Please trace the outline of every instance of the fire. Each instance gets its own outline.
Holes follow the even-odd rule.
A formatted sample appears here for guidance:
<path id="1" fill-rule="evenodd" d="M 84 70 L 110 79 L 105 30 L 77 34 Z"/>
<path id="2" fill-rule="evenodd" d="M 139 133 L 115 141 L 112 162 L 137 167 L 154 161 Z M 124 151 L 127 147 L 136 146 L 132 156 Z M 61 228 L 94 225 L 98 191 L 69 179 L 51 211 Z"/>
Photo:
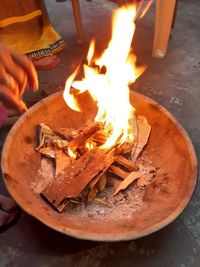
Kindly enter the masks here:
<path id="1" fill-rule="evenodd" d="M 131 44 L 135 30 L 135 21 L 137 13 L 136 6 L 130 5 L 118 9 L 114 12 L 113 21 L 112 36 L 107 48 L 98 59 L 94 57 L 95 47 L 95 42 L 93 39 L 90 45 L 87 57 L 88 64 L 83 66 L 84 74 L 84 78 L 80 81 L 73 81 L 78 71 L 78 68 L 71 74 L 66 83 L 64 94 L 64 98 L 69 107 L 77 111 L 80 111 L 75 97 L 70 92 L 71 85 L 75 89 L 80 93 L 88 90 L 98 107 L 98 112 L 94 120 L 96 121 L 104 123 L 105 127 L 111 126 L 112 130 L 112 134 L 111 135 L 102 146 L 103 150 L 111 147 L 117 143 L 122 143 L 126 141 L 133 141 L 134 136 L 133 135 L 130 120 L 134 113 L 134 109 L 129 100 L 130 94 L 129 89 L 129 85 L 137 79 L 145 69 L 145 67 L 137 68 L 136 65 L 136 57 L 131 48 Z"/>
<path id="2" fill-rule="evenodd" d="M 76 159 L 76 155 L 68 146 L 68 154 L 71 158 Z"/>

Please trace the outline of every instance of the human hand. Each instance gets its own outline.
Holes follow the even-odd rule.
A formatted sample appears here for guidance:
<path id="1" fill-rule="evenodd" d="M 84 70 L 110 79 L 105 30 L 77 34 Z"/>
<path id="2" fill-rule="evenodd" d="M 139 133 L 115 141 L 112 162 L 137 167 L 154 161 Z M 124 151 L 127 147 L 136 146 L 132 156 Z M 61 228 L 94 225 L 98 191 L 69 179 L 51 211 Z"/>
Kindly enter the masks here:
<path id="1" fill-rule="evenodd" d="M 0 100 L 5 107 L 9 109 L 13 109 L 21 113 L 27 109 L 25 104 L 21 99 L 24 92 L 28 85 L 33 91 L 37 91 L 38 87 L 38 81 L 37 74 L 35 70 L 34 66 L 30 59 L 26 56 L 17 53 L 8 49 L 4 44 L 0 43 Z"/>

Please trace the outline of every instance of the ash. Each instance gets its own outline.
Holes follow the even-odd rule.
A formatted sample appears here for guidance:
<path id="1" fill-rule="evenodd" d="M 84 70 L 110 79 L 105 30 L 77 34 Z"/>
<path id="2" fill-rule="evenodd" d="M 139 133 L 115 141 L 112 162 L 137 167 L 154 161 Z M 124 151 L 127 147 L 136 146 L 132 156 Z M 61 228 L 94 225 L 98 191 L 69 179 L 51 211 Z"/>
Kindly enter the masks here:
<path id="1" fill-rule="evenodd" d="M 38 177 L 36 181 L 31 184 L 31 188 L 35 193 L 40 194 L 51 181 L 53 181 L 53 180 L 55 176 L 55 168 L 53 163 L 51 159 L 49 158 L 44 158 L 44 156 L 41 160 L 41 166 L 39 170 L 38 171 Z"/>
<path id="2" fill-rule="evenodd" d="M 143 200 L 144 189 L 139 188 L 132 184 L 128 189 L 123 192 L 119 192 L 116 196 L 113 196 L 114 188 L 113 184 L 109 181 L 107 186 L 102 193 L 98 194 L 98 198 L 94 198 L 94 203 L 86 205 L 87 204 L 69 205 L 67 206 L 65 211 L 67 214 L 82 217 L 88 217 L 102 219 L 114 219 L 118 218 L 119 219 L 132 217 L 133 214 L 138 211 L 143 207 L 143 203 L 142 198 Z M 115 179 L 114 177 L 110 179 Z"/>

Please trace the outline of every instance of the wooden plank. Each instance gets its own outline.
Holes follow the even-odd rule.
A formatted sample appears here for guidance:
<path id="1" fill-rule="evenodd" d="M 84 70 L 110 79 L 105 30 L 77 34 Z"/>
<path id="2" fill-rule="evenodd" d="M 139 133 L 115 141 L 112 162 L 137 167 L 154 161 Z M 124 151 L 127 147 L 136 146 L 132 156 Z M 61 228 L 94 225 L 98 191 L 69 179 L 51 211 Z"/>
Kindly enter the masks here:
<path id="1" fill-rule="evenodd" d="M 125 189 L 134 181 L 141 177 L 142 177 L 143 174 L 139 171 L 135 172 L 133 172 L 128 175 L 118 186 L 115 191 L 114 195 L 115 195 L 120 191 Z"/>
<path id="2" fill-rule="evenodd" d="M 129 174 L 129 172 L 127 172 L 116 166 L 112 165 L 111 167 L 110 165 L 109 172 L 110 172 L 114 174 L 123 179 L 127 179 L 126 178 Z"/>
<path id="3" fill-rule="evenodd" d="M 71 141 L 69 142 L 68 147 L 72 152 L 75 152 L 78 147 L 80 146 L 89 138 L 95 133 L 99 130 L 101 129 L 101 127 L 99 123 L 93 123 L 88 129 L 87 127 L 85 131 L 84 129 L 82 133 L 81 133 Z"/>
<path id="4" fill-rule="evenodd" d="M 142 152 L 148 141 L 150 135 L 151 129 L 151 128 L 150 124 L 149 124 L 147 119 L 143 116 L 138 116 L 137 121 L 138 130 L 138 134 L 136 142 L 135 142 L 131 152 L 131 157 L 132 161 L 136 162 L 137 159 Z"/>
<path id="5" fill-rule="evenodd" d="M 114 158 L 114 148 L 110 152 L 103 150 L 97 148 L 88 152 L 80 158 L 76 160 L 70 165 L 66 167 L 62 174 L 58 175 L 58 177 L 49 185 L 45 189 L 42 194 L 57 210 L 62 211 L 64 207 L 63 203 L 70 198 L 75 198 L 79 196 L 82 191 L 93 178 L 107 166 L 107 162 Z"/>
<path id="6" fill-rule="evenodd" d="M 115 162 L 126 168 L 130 171 L 135 171 L 139 169 L 138 165 L 134 162 L 130 160 L 129 160 L 124 157 L 120 155 L 116 158 Z"/>

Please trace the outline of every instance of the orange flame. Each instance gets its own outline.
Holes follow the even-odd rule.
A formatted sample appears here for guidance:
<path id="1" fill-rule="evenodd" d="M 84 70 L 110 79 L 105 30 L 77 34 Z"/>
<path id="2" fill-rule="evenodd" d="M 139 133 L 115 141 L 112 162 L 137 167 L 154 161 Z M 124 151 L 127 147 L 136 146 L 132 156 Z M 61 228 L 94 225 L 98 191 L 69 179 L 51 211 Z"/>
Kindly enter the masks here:
<path id="1" fill-rule="evenodd" d="M 70 76 L 66 83 L 66 87 L 64 93 L 64 98 L 67 104 L 73 109 L 77 111 L 80 111 L 74 97 L 70 93 L 70 85 L 81 93 L 88 90 L 98 107 L 98 112 L 94 121 L 103 122 L 105 126 L 112 125 L 112 134 L 102 146 L 103 150 L 111 147 L 116 143 L 122 143 L 128 140 L 132 141 L 134 137 L 131 133 L 132 131 L 129 119 L 133 116 L 134 110 L 129 101 L 129 84 L 134 82 L 142 73 L 145 69 L 145 67 L 136 68 L 136 57 L 130 49 L 135 29 L 135 19 L 137 14 L 135 5 L 130 5 L 117 9 L 114 13 L 113 22 L 112 37 L 107 48 L 100 57 L 96 59 L 94 58 L 95 44 L 94 40 L 91 42 L 87 57 L 88 65 L 84 64 L 84 79 L 80 81 L 73 81 L 74 77 L 76 76 L 77 70 Z M 99 67 L 99 69 L 91 66 L 91 62 Z M 99 72 L 104 67 L 105 73 Z"/>

